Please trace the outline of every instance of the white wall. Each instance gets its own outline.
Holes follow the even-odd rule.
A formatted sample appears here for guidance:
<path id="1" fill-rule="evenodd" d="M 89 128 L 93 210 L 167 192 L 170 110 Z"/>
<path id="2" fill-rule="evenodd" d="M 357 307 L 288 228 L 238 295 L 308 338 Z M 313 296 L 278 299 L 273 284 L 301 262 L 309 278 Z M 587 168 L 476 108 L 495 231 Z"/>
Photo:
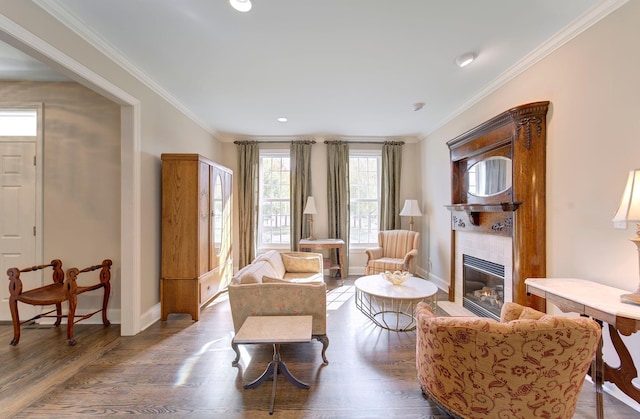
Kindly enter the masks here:
<path id="1" fill-rule="evenodd" d="M 73 267 L 83 268 L 101 263 L 106 257 L 113 260 L 109 314 L 111 321 L 119 322 L 120 296 L 120 204 L 120 108 L 117 104 L 74 82 L 0 82 L 0 98 L 5 102 L 17 103 L 26 102 L 43 104 L 43 228 L 43 259 L 33 262 L 39 264 L 58 258 L 62 260 L 64 270 Z M 100 292 L 87 294 L 77 302 L 79 311 L 102 307 L 102 297 Z M 81 284 L 96 283 L 97 271 L 93 277 L 79 276 Z"/>
<path id="2" fill-rule="evenodd" d="M 139 159 L 140 185 L 140 194 L 133 199 L 140 203 L 140 209 L 123 207 L 127 218 L 134 221 L 139 216 L 140 225 L 136 235 L 141 240 L 132 251 L 139 254 L 139 276 L 126 273 L 122 278 L 122 288 L 131 293 L 139 283 L 139 293 L 131 303 L 135 308 L 133 327 L 123 328 L 133 335 L 159 318 L 160 234 L 160 154 L 166 152 L 179 152 L 200 153 L 215 161 L 221 161 L 221 145 L 209 132 L 179 111 L 174 106 L 152 91 L 143 83 L 124 70 L 30 1 L 0 0 L 0 9 L 5 20 L 4 27 L 0 27 L 0 38 L 34 56 L 81 83 L 90 86 L 119 104 L 126 104 L 118 95 L 110 96 L 111 90 L 98 88 L 84 77 L 87 73 L 101 79 L 100 86 L 112 85 L 128 97 L 134 98 L 139 104 L 138 132 L 131 134 L 139 142 L 140 154 L 133 157 Z M 27 46 L 13 35 L 23 28 L 34 38 L 34 44 L 39 39 L 57 51 L 53 54 L 41 54 L 40 50 Z M 122 243 L 131 244 L 132 237 L 122 236 Z M 122 167 L 127 174 L 135 171 L 135 167 Z M 66 61 L 68 56 L 74 61 L 70 66 Z M 135 179 L 125 179 L 126 183 Z M 131 159 L 130 155 L 122 159 Z"/>
<path id="3" fill-rule="evenodd" d="M 431 274 L 434 280 L 448 283 L 450 276 L 450 215 L 443 205 L 450 203 L 449 160 L 447 141 L 511 107 L 535 101 L 550 100 L 551 106 L 548 115 L 547 158 L 547 276 L 583 278 L 631 291 L 637 287 L 639 281 L 638 254 L 635 245 L 626 240 L 636 235 L 632 225 L 626 230 L 613 230 L 611 220 L 623 190 L 628 170 L 640 167 L 640 82 L 638 76 L 640 57 L 637 53 L 640 36 L 640 2 L 630 2 L 625 5 L 429 136 L 421 144 L 422 167 L 423 173 L 422 195 L 427 204 L 429 215 L 421 220 L 428 237 L 425 238 L 433 268 Z M 640 333 L 625 339 L 632 349 L 636 365 L 640 367 Z M 618 365 L 610 349 L 605 347 L 605 359 L 613 365 Z"/>

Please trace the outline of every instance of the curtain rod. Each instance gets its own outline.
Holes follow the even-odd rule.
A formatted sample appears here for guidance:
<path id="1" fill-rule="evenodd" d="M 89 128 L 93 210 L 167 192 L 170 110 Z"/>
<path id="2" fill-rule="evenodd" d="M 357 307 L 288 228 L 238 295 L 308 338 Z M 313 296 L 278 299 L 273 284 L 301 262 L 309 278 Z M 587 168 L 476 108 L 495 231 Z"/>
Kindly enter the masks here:
<path id="1" fill-rule="evenodd" d="M 386 144 L 391 145 L 403 145 L 406 143 L 403 141 L 354 141 L 330 140 L 326 140 L 325 139 L 324 144 L 339 143 L 354 144 L 375 145 L 382 145 Z"/>
<path id="2" fill-rule="evenodd" d="M 266 141 L 250 140 L 236 140 L 235 139 L 234 144 L 256 144 L 260 143 L 267 144 L 292 144 L 296 143 L 311 144 L 316 144 L 316 140 L 290 140 L 272 141 L 264 140 Z"/>

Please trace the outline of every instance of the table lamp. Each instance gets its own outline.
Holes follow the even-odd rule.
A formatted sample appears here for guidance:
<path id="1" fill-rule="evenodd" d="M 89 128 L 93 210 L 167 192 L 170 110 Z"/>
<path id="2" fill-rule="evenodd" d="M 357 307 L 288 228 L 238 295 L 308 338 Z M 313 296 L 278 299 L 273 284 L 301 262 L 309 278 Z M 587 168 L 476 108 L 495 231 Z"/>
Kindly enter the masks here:
<path id="1" fill-rule="evenodd" d="M 308 215 L 309 225 L 309 229 L 310 233 L 309 240 L 313 240 L 315 239 L 313 235 L 313 215 L 317 213 L 316 211 L 315 200 L 313 196 L 309 196 L 306 203 L 303 213 L 304 214 Z"/>
<path id="2" fill-rule="evenodd" d="M 409 199 L 405 201 L 404 206 L 399 215 L 402 216 L 410 216 L 409 226 L 411 231 L 413 231 L 413 227 L 414 223 L 413 218 L 415 216 L 421 216 L 422 214 L 419 207 L 417 200 Z"/>
<path id="3" fill-rule="evenodd" d="M 613 219 L 614 226 L 620 228 L 626 227 L 626 222 L 636 222 L 636 237 L 629 240 L 635 243 L 638 248 L 640 258 L 640 169 L 630 170 L 626 186 L 618 209 Z M 638 288 L 634 293 L 628 294 L 623 294 L 620 298 L 622 302 L 636 304 L 640 305 L 640 283 Z"/>

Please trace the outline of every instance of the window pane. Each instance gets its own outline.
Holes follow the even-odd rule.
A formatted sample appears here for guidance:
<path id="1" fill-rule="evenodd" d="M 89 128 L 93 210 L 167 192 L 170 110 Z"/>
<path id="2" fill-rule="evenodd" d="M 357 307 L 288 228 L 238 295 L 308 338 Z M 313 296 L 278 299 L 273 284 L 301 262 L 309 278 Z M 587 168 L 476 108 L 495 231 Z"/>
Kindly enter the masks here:
<path id="1" fill-rule="evenodd" d="M 372 244 L 377 242 L 377 236 L 379 229 L 379 186 L 381 157 L 369 155 L 358 155 L 351 153 L 350 159 L 350 244 Z"/>
<path id="2" fill-rule="evenodd" d="M 37 110 L 0 110 L 0 136 L 37 136 Z"/>
<path id="3" fill-rule="evenodd" d="M 260 156 L 260 205 L 259 238 L 260 246 L 277 245 L 286 245 L 290 243 L 290 159 L 288 153 L 279 154 L 271 152 Z"/>

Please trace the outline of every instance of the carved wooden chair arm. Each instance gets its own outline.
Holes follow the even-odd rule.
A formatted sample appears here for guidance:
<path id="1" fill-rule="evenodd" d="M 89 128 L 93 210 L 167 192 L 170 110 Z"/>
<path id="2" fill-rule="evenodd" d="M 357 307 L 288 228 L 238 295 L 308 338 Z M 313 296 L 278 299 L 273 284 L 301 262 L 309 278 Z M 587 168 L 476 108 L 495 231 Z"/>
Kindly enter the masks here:
<path id="1" fill-rule="evenodd" d="M 62 267 L 62 263 L 60 259 L 54 259 L 49 264 L 37 265 L 21 269 L 15 267 L 7 269 L 7 273 L 9 281 L 9 289 L 10 293 L 14 298 L 23 293 L 23 285 L 20 276 L 20 272 L 30 272 L 44 269 L 52 266 L 52 279 L 54 284 L 63 284 L 65 275 Z"/>
<path id="2" fill-rule="evenodd" d="M 107 285 L 110 281 L 110 268 L 113 262 L 109 259 L 105 259 L 101 264 L 87 267 L 83 269 L 71 268 L 67 271 L 67 279 L 65 282 L 67 285 L 67 292 L 75 294 L 81 294 L 85 292 L 97 289 Z M 100 282 L 85 286 L 78 286 L 77 282 L 77 278 L 80 273 L 92 272 L 98 269 L 102 269 L 99 273 Z"/>

